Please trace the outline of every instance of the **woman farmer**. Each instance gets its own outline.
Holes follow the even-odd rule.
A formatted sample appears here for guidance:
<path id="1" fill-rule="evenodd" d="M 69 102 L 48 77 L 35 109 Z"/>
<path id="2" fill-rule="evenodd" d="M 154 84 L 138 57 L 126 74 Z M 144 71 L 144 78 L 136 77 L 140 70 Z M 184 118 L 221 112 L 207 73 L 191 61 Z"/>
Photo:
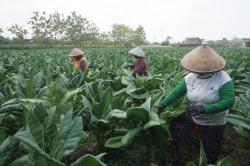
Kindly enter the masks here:
<path id="1" fill-rule="evenodd" d="M 88 65 L 86 61 L 85 53 L 81 50 L 77 48 L 76 48 L 72 49 L 72 50 L 69 56 L 72 57 L 73 63 L 75 69 L 79 70 L 79 69 L 83 71 L 87 71 L 88 69 Z"/>
<path id="2" fill-rule="evenodd" d="M 133 64 L 126 64 L 122 67 L 126 68 L 130 68 L 133 69 L 133 76 L 136 76 L 136 74 L 141 75 L 139 76 L 143 75 L 147 75 L 148 66 L 145 60 L 145 55 L 143 51 L 140 47 L 137 47 L 132 49 L 128 52 L 132 55 L 133 55 L 136 60 L 137 61 Z"/>
<path id="3" fill-rule="evenodd" d="M 205 45 L 203 45 L 194 49 L 185 55 L 181 61 L 182 67 L 191 72 L 185 76 L 185 77 L 165 99 L 159 104 L 159 113 L 176 100 L 186 94 L 189 105 L 185 108 L 185 113 L 172 121 L 170 129 L 173 140 L 171 144 L 171 147 L 175 155 L 179 155 L 180 151 L 179 150 L 180 146 L 187 141 L 191 134 L 193 127 L 199 127 L 201 132 L 200 135 L 201 139 L 209 164 L 214 164 L 217 160 L 222 142 L 225 128 L 226 120 L 229 110 L 233 105 L 235 101 L 235 98 L 232 80 L 228 74 L 223 70 L 225 66 L 225 60 L 212 49 Z"/>

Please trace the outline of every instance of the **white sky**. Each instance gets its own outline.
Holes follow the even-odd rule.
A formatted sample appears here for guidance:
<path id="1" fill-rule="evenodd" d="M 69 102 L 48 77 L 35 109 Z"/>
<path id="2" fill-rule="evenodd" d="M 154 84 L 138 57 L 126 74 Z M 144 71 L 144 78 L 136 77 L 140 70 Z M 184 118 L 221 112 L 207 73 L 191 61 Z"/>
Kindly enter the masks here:
<path id="1" fill-rule="evenodd" d="M 230 39 L 234 37 L 250 37 L 250 0 L 0 0 L 0 27 L 4 29 L 4 36 L 10 36 L 10 32 L 7 32 L 7 28 L 16 23 L 27 27 L 27 23 L 32 14 L 33 11 L 44 11 L 48 13 L 57 11 L 61 13 L 69 14 L 71 11 L 75 11 L 90 20 L 93 20 L 102 31 L 107 31 L 111 29 L 111 25 L 115 23 L 121 23 L 126 24 L 134 28 L 141 24 L 145 28 L 147 35 L 147 39 L 150 41 L 160 41 L 168 35 L 172 36 L 175 41 L 181 41 L 185 39 L 185 37 L 200 37 L 209 40 L 222 39 L 224 36 Z"/>

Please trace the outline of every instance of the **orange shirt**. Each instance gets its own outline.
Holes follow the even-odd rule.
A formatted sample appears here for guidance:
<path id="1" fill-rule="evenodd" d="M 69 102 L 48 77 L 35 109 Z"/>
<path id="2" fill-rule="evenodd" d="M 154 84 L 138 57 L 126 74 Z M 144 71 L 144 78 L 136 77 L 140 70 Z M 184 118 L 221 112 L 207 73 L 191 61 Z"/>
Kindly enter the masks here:
<path id="1" fill-rule="evenodd" d="M 74 68 L 76 69 L 80 69 L 84 71 L 88 70 L 88 65 L 85 60 L 81 59 L 82 60 L 74 61 L 73 62 Z"/>

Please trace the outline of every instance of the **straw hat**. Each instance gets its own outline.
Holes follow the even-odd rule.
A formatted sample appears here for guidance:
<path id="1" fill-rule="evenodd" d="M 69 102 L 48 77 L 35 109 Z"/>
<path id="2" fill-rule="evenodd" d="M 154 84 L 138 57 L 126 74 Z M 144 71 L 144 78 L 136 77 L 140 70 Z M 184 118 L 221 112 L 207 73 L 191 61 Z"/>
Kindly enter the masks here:
<path id="1" fill-rule="evenodd" d="M 131 54 L 139 57 L 143 57 L 144 59 L 145 55 L 143 51 L 140 47 L 137 47 L 132 49 L 128 52 Z"/>
<path id="2" fill-rule="evenodd" d="M 211 48 L 205 45 L 203 45 L 194 49 L 188 53 L 182 58 L 181 63 L 182 67 L 187 70 L 196 73 L 211 73 L 216 72 L 222 70 L 225 66 L 225 60 Z"/>
<path id="3" fill-rule="evenodd" d="M 68 55 L 72 57 L 82 55 L 85 53 L 83 51 L 77 48 L 73 48 L 70 54 Z"/>

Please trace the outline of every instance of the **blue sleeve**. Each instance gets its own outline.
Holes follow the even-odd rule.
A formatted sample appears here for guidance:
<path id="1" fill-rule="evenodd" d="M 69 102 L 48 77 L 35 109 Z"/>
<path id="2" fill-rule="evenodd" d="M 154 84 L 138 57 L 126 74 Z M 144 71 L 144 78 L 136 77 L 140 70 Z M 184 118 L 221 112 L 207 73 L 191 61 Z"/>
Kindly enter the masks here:
<path id="1" fill-rule="evenodd" d="M 80 69 L 83 70 L 85 69 L 85 65 L 84 61 L 81 61 L 80 64 Z"/>

